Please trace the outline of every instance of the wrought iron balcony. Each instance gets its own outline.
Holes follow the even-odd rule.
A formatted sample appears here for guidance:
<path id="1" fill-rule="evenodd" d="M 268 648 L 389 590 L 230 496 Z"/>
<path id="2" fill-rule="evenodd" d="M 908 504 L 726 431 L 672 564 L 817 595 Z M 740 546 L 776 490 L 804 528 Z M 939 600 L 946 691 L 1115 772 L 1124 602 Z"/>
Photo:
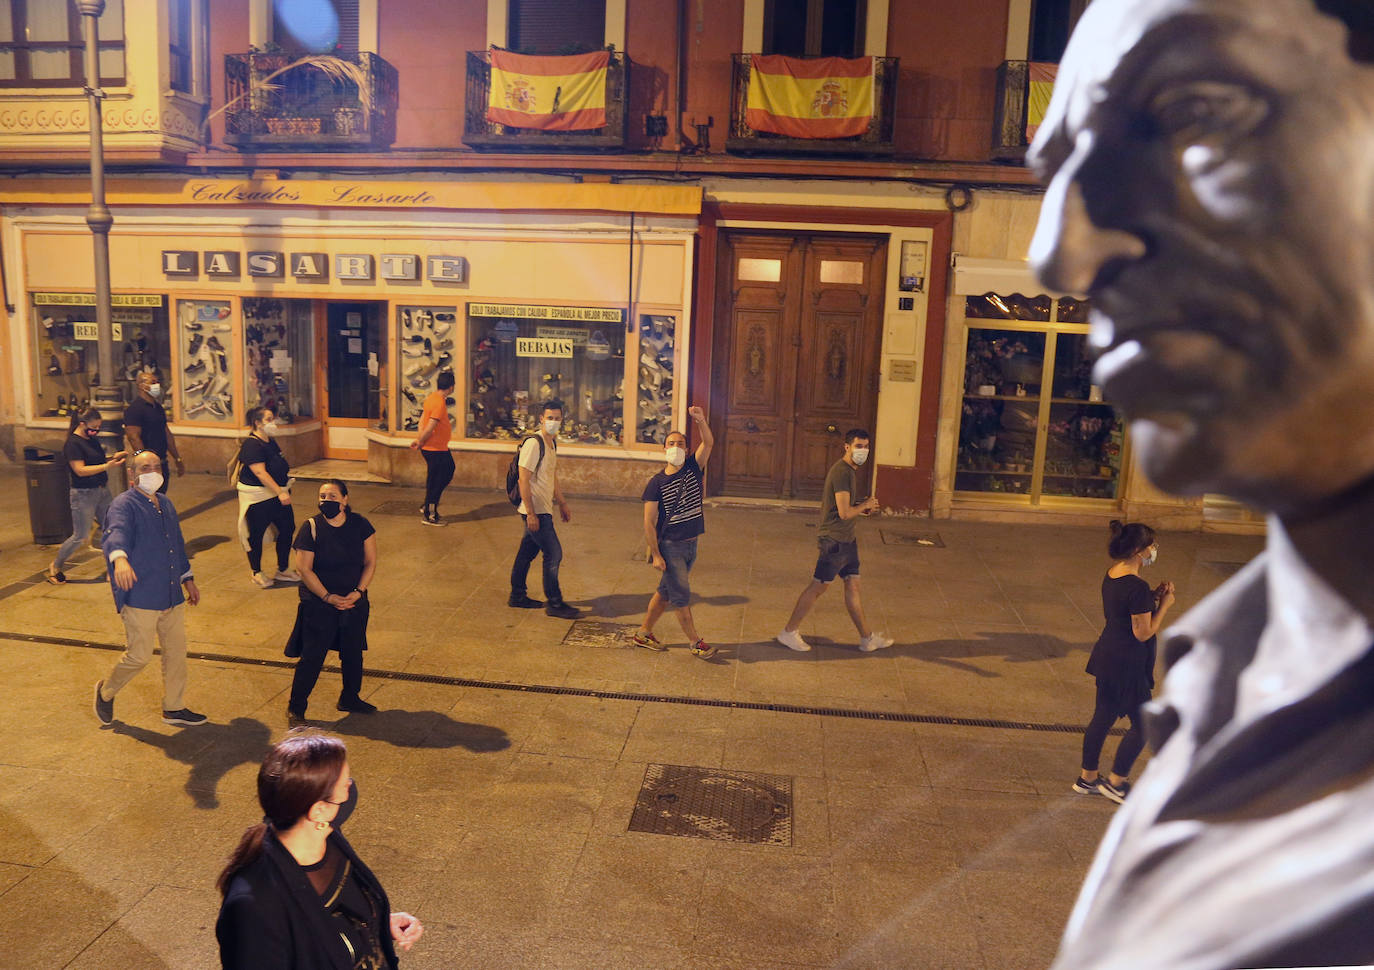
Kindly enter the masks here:
<path id="1" fill-rule="evenodd" d="M 273 150 L 306 151 L 373 150 L 387 148 L 395 140 L 398 78 L 394 66 L 371 52 L 353 52 L 295 57 L 282 53 L 254 52 L 225 55 L 226 95 L 226 143 L 246 151 Z"/>
<path id="2" fill-rule="evenodd" d="M 844 138 L 798 138 L 757 131 L 748 123 L 746 114 L 751 68 L 751 54 L 733 54 L 730 128 L 725 143 L 726 151 L 741 154 L 761 154 L 869 156 L 891 155 L 894 151 L 895 100 L 900 58 L 874 57 L 874 112 L 868 128 L 862 135 Z"/>
<path id="3" fill-rule="evenodd" d="M 626 144 L 626 121 L 628 110 L 630 61 L 623 52 L 611 52 L 607 69 L 606 94 L 606 126 L 602 128 L 573 131 L 546 131 L 508 126 L 488 121 L 487 111 L 490 100 L 491 70 L 488 51 L 468 51 L 466 61 L 466 103 L 463 141 L 470 147 L 482 151 L 559 152 L 622 151 Z"/>
<path id="4" fill-rule="evenodd" d="M 1004 61 L 998 68 L 991 155 L 991 160 L 1022 164 L 1028 147 L 1028 111 L 1030 104 L 1031 62 L 1023 60 Z"/>

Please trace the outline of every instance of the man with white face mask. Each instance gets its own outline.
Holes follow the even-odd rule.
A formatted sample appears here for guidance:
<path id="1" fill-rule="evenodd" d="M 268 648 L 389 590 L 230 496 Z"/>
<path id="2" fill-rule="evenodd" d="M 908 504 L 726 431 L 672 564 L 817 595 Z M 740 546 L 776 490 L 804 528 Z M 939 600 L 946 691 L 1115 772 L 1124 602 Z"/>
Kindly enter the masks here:
<path id="1" fill-rule="evenodd" d="M 557 435 L 562 425 L 563 411 L 562 402 L 554 398 L 540 405 L 540 427 L 538 433 L 529 435 L 520 443 L 518 454 L 518 487 L 521 500 L 518 510 L 523 519 L 522 539 L 511 571 L 511 592 L 507 605 L 517 608 L 537 608 L 544 605 L 546 614 L 563 619 L 576 619 L 582 613 L 563 600 L 559 576 L 563 550 L 553 522 L 553 508 L 558 507 L 563 522 L 570 521 L 571 511 L 560 490 L 557 479 Z M 530 565 L 541 553 L 543 557 L 542 577 L 546 602 L 542 603 L 527 595 L 527 581 Z"/>
<path id="2" fill-rule="evenodd" d="M 178 477 L 185 474 L 185 465 L 180 455 L 175 437 L 168 425 L 166 413 L 162 403 L 164 391 L 160 376 L 156 371 L 144 370 L 137 377 L 138 395 L 124 411 L 124 431 L 130 455 L 146 449 L 159 456 L 163 478 L 160 492 L 166 494 L 170 469 L 168 455 L 175 463 Z"/>
<path id="3" fill-rule="evenodd" d="M 872 496 L 860 503 L 852 504 L 858 485 L 857 469 L 868 461 L 872 436 L 864 429 L 850 429 L 844 436 L 844 455 L 831 468 L 826 478 L 821 507 L 821 523 L 818 531 L 819 553 L 812 581 L 800 596 L 785 628 L 776 637 L 777 641 L 792 650 L 804 653 L 812 648 L 800 635 L 800 626 L 816 601 L 838 575 L 843 581 L 846 608 L 861 637 L 859 649 L 864 652 L 871 652 L 891 646 L 894 641 L 868 626 L 861 603 L 859 579 L 859 559 L 855 534 L 855 520 L 879 510 L 878 500 Z"/>
<path id="4" fill-rule="evenodd" d="M 696 559 L 698 536 L 704 532 L 703 495 L 704 468 L 712 449 L 714 440 L 702 408 L 693 406 L 688 412 L 698 430 L 700 442 L 693 455 L 687 452 L 688 439 L 685 433 L 673 430 L 665 440 L 665 468 L 650 480 L 643 493 L 644 525 L 650 563 L 663 574 L 640 628 L 632 637 L 637 646 L 657 651 L 666 649 L 653 633 L 654 626 L 669 606 L 674 609 L 694 655 L 706 659 L 714 656 L 716 649 L 698 636 L 690 609 L 689 573 Z"/>
<path id="5" fill-rule="evenodd" d="M 156 641 L 161 646 L 164 687 L 162 714 L 163 723 L 184 726 L 203 724 L 207 717 L 184 707 L 184 694 L 187 677 L 184 603 L 199 604 L 199 592 L 193 578 L 177 513 L 170 499 L 157 493 L 164 483 L 160 458 L 151 451 L 141 451 L 129 460 L 130 487 L 111 502 L 105 525 L 102 548 L 108 563 L 116 609 L 123 620 L 127 639 L 126 651 L 109 675 L 95 685 L 94 709 L 102 726 L 112 724 L 114 696 L 151 661 Z"/>

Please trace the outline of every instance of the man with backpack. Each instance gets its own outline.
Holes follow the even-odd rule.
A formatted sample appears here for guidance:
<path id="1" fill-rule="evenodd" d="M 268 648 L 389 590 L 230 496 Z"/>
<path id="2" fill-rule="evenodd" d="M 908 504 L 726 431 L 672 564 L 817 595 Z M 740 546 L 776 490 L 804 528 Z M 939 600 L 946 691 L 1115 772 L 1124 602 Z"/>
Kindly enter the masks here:
<path id="1" fill-rule="evenodd" d="M 564 522 L 571 521 L 570 509 L 558 486 L 556 471 L 556 436 L 562 425 L 563 409 L 561 401 L 554 399 L 542 403 L 540 410 L 540 428 L 536 434 L 529 435 L 522 440 L 507 476 L 508 495 L 525 521 L 521 541 L 511 572 L 511 591 L 508 603 L 510 607 L 531 609 L 543 606 L 549 616 L 575 620 L 581 612 L 564 602 L 559 583 L 562 548 L 554 526 L 553 510 L 556 505 Z M 529 568 L 535 557 L 543 553 L 543 584 L 546 603 L 527 596 L 527 580 Z"/>

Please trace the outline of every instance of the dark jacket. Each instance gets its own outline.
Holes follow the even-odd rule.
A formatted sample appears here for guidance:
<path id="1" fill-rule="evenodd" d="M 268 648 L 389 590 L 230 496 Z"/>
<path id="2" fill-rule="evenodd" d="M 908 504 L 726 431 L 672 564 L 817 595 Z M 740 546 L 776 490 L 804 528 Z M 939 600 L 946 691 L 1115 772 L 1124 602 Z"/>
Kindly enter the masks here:
<path id="1" fill-rule="evenodd" d="M 354 960 L 302 868 L 270 830 L 264 838 L 262 854 L 234 877 L 222 904 L 216 926 L 223 970 L 353 970 Z M 382 923 L 377 930 L 388 967 L 397 968 L 397 959 L 391 935 L 389 902 L 379 882 L 338 831 L 328 837 L 351 862 L 353 873 L 379 901 Z"/>
<path id="2" fill-rule="evenodd" d="M 157 496 L 156 503 L 136 487 L 131 487 L 113 499 L 106 517 L 102 545 L 117 612 L 127 605 L 140 609 L 163 611 L 176 606 L 185 600 L 181 583 L 193 577 L 175 505 L 164 495 Z M 110 557 L 116 551 L 125 552 L 138 580 L 127 592 L 117 586 Z"/>

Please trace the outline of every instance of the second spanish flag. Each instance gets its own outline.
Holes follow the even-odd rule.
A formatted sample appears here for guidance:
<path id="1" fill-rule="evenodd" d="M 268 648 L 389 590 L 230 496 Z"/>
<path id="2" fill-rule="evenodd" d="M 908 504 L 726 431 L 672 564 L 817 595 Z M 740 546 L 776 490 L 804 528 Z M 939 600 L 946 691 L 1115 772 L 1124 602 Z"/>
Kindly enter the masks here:
<path id="1" fill-rule="evenodd" d="M 551 131 L 571 131 L 606 127 L 606 87 L 609 59 L 609 51 L 567 56 L 546 56 L 524 55 L 493 48 L 490 52 L 491 77 L 487 121 L 513 127 Z"/>
<path id="2" fill-rule="evenodd" d="M 859 136 L 868 131 L 874 110 L 874 59 L 870 57 L 852 59 L 832 58 L 799 59 L 778 55 L 752 55 L 745 118 L 752 129 L 798 138 L 839 138 Z"/>

